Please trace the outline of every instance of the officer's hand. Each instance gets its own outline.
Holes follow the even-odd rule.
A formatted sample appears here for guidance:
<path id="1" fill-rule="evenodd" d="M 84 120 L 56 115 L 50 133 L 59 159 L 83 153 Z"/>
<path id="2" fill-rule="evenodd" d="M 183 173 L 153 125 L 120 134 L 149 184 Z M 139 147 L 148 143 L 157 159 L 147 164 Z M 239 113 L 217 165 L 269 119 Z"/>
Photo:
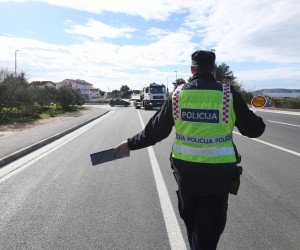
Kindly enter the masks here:
<path id="1" fill-rule="evenodd" d="M 128 142 L 126 141 L 123 142 L 113 149 L 116 151 L 121 153 L 128 154 L 130 150 L 128 146 Z"/>

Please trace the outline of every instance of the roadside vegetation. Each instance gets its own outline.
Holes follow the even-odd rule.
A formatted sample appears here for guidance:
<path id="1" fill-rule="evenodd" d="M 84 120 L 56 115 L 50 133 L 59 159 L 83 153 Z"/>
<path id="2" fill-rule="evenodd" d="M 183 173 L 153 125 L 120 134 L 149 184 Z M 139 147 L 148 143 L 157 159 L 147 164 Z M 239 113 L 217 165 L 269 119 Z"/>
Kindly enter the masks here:
<path id="1" fill-rule="evenodd" d="M 6 69 L 0 68 L 0 125 L 5 124 L 9 124 L 23 122 L 30 122 L 39 119 L 44 119 L 62 114 L 66 112 L 73 112 L 82 109 L 81 105 L 85 102 L 81 96 L 80 91 L 64 87 L 58 89 L 46 86 L 41 88 L 31 85 L 23 72 L 16 75 L 12 72 Z M 253 97 L 253 91 L 245 89 L 242 83 L 237 81 L 237 79 L 227 64 L 221 63 L 217 68 L 216 77 L 217 81 L 229 83 L 231 85 L 240 93 L 248 104 L 250 104 Z M 273 99 L 269 98 L 268 107 L 288 109 L 300 109 L 300 97 L 295 98 Z M 126 98 L 130 98 L 130 95 L 136 90 L 131 90 L 127 85 L 123 85 L 119 90 L 114 90 L 112 91 L 109 99 L 113 97 Z M 183 78 L 178 78 L 173 84 L 175 88 L 178 84 L 187 83 Z M 106 103 L 110 100 L 100 98 L 97 100 L 92 100 L 100 103 Z M 190 77 L 187 82 L 191 81 L 192 77 Z"/>
<path id="2" fill-rule="evenodd" d="M 15 76 L 13 73 L 3 69 L 0 69 L 0 125 L 23 122 L 30 122 L 39 119 L 43 119 L 56 116 L 64 113 L 77 111 L 82 108 L 81 106 L 84 102 L 79 91 L 63 87 L 59 89 L 51 87 L 38 88 L 38 87 L 30 85 L 23 72 Z"/>
<path id="3" fill-rule="evenodd" d="M 288 98 L 280 99 L 270 100 L 269 106 L 277 108 L 290 109 L 300 109 L 300 97 L 295 97 L 297 98 Z"/>

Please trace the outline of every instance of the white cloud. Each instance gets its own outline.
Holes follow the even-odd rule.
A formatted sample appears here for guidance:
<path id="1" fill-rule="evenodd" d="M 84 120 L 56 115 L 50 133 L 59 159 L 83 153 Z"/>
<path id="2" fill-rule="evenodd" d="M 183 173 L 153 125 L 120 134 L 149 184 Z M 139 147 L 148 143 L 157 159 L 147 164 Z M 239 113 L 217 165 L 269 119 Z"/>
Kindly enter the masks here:
<path id="1" fill-rule="evenodd" d="M 147 20 L 158 20 L 163 21 L 168 20 L 173 13 L 181 13 L 187 10 L 195 8 L 202 8 L 207 5 L 206 2 L 214 2 L 214 0 L 148 0 L 113 0 L 107 1 L 85 0 L 86 1 L 78 0 L 0 0 L 0 2 L 28 2 L 32 1 L 39 2 L 45 2 L 51 5 L 75 9 L 81 11 L 99 14 L 103 12 L 122 13 L 131 16 L 139 16 Z"/>
<path id="2" fill-rule="evenodd" d="M 292 66 L 288 67 L 280 67 L 269 69 L 259 70 L 239 71 L 234 73 L 237 77 L 238 81 L 242 82 L 243 86 L 251 90 L 255 90 L 267 88 L 286 88 L 299 89 L 300 85 L 300 71 L 299 67 Z"/>
<path id="3" fill-rule="evenodd" d="M 295 67 L 295 68 L 280 67 L 278 68 L 268 69 L 262 70 L 258 70 L 244 71 L 236 72 L 236 76 L 240 79 L 244 79 L 244 82 L 247 82 L 247 86 L 250 88 L 265 88 L 269 85 L 273 87 L 277 85 L 277 87 L 290 88 L 300 88 L 300 72 L 299 68 Z"/>
<path id="4" fill-rule="evenodd" d="M 167 34 L 159 40 L 153 43 L 148 45 L 136 46 L 125 46 L 120 48 L 119 53 L 120 58 L 125 64 L 129 64 L 135 67 L 141 65 L 145 66 L 160 67 L 170 65 L 175 65 L 189 63 L 190 53 L 194 49 L 195 44 L 190 41 L 191 40 L 190 36 L 188 32 L 174 32 Z"/>
<path id="5" fill-rule="evenodd" d="M 109 12 L 139 16 L 145 19 L 166 20 L 174 13 L 179 13 L 183 12 L 190 13 L 183 23 L 184 26 L 195 32 L 204 41 L 199 41 L 199 47 L 208 48 L 215 48 L 218 56 L 221 60 L 230 61 L 244 61 L 251 60 L 265 62 L 292 63 L 300 63 L 300 46 L 297 45 L 300 38 L 300 22 L 298 21 L 300 14 L 300 1 L 296 0 L 275 1 L 269 0 L 255 0 L 249 1 L 225 0 L 154 0 L 150 1 L 144 0 L 129 0 L 125 1 L 119 0 L 102 1 L 86 0 L 84 2 L 80 0 L 39 0 L 49 4 L 71 8 L 94 13 Z M 124 36 L 129 38 L 134 30 L 132 27 L 125 26 L 120 28 L 109 26 L 91 19 L 86 25 L 76 25 L 67 32 L 85 35 L 97 39 L 104 37 L 117 37 Z M 149 31 L 159 37 L 164 34 L 164 30 L 152 28 Z M 96 32 L 102 30 L 106 32 Z"/>
<path id="6" fill-rule="evenodd" d="M 192 51 L 194 44 L 189 41 L 189 32 L 185 33 L 169 33 L 160 40 L 148 45 L 132 46 L 119 46 L 99 41 L 97 42 L 86 40 L 79 44 L 73 44 L 65 46 L 41 42 L 37 40 L 11 37 L 0 37 L 1 45 L 0 52 L 2 56 L 0 60 L 1 65 L 12 68 L 15 48 L 19 48 L 18 57 L 18 69 L 23 71 L 28 74 L 31 80 L 42 80 L 47 78 L 53 81 L 60 81 L 66 78 L 82 78 L 93 83 L 102 83 L 109 84 L 113 89 L 113 83 L 117 89 L 123 84 L 131 79 L 137 88 L 150 81 L 163 82 L 170 73 L 161 72 L 158 68 L 170 65 L 185 64 L 190 54 L 186 51 Z M 144 72 L 145 68 L 148 68 L 148 72 Z"/>
<path id="7" fill-rule="evenodd" d="M 299 71 L 300 65 L 300 48 L 298 44 L 300 39 L 300 1 L 296 0 L 255 0 L 249 1 L 225 0 L 155 0 L 151 1 L 141 0 L 119 0 L 101 1 L 87 0 L 83 1 L 75 0 L 71 1 L 63 0 L 40 0 L 52 5 L 61 6 L 87 12 L 96 13 L 106 12 L 121 13 L 131 16 L 139 16 L 147 20 L 156 20 L 157 26 L 151 23 L 146 33 L 148 40 L 149 44 L 131 45 L 122 46 L 103 42 L 103 38 L 133 38 L 129 41 L 135 41 L 134 36 L 139 30 L 131 24 L 118 27 L 105 24 L 94 19 L 89 19 L 86 24 L 80 24 L 69 21 L 70 28 L 66 32 L 87 38 L 79 43 L 62 46 L 40 42 L 36 40 L 14 38 L 13 35 L 0 37 L 1 45 L 0 51 L 1 55 L 0 62 L 13 65 L 13 59 L 14 48 L 20 48 L 20 63 L 34 75 L 38 76 L 38 72 L 41 68 L 43 73 L 40 77 L 50 72 L 58 72 L 53 74 L 57 80 L 68 77 L 88 78 L 94 81 L 118 82 L 128 80 L 139 82 L 144 82 L 154 78 L 155 73 L 159 79 L 167 78 L 174 71 L 168 72 L 161 69 L 167 67 L 189 66 L 191 52 L 196 49 L 216 49 L 218 62 L 225 61 L 229 66 L 231 62 L 251 62 L 252 66 L 255 62 L 277 64 L 277 69 L 242 71 L 234 72 L 240 81 L 255 87 L 255 82 L 269 81 L 278 82 L 289 82 L 293 84 L 300 81 Z M 166 29 L 163 21 L 168 20 L 175 13 L 184 13 L 181 27 L 174 29 Z M 149 73 L 140 74 L 140 68 Z M 181 75 L 189 76 L 188 70 Z M 21 57 L 27 52 L 26 58 Z M 88 38 L 94 39 L 89 42 Z"/>
<path id="8" fill-rule="evenodd" d="M 157 28 L 153 27 L 151 27 L 151 28 L 147 30 L 147 35 L 149 38 L 154 40 L 159 39 L 168 34 L 169 32 L 162 29 Z"/>
<path id="9" fill-rule="evenodd" d="M 95 40 L 99 40 L 102 38 L 112 38 L 123 37 L 130 38 L 131 36 L 130 32 L 131 33 L 135 31 L 135 28 L 130 27 L 125 25 L 123 27 L 119 28 L 111 26 L 110 26 L 99 21 L 93 19 L 89 19 L 86 25 L 79 25 L 69 21 L 69 23 L 72 27 L 68 29 L 64 30 L 68 33 L 79 35 L 82 35 L 93 38 Z"/>
<path id="10" fill-rule="evenodd" d="M 104 1 L 86 0 L 85 1 L 79 0 L 42 0 L 49 4 L 66 7 L 98 14 L 107 11 L 107 12 L 122 13 L 133 16 L 140 16 L 147 20 L 153 19 L 158 20 L 167 20 L 172 13 L 176 12 L 188 7 L 188 1 L 174 0 L 153 0 L 149 1 L 145 0 L 125 0 L 127 1 L 117 0 Z"/>
<path id="11" fill-rule="evenodd" d="M 297 45 L 300 38 L 300 22 L 298 21 L 300 14 L 300 2 L 296 0 L 277 1 L 265 0 L 241 1 L 231 0 L 225 1 L 216 1 L 204 19 L 203 16 L 198 20 L 195 16 L 203 12 L 198 13 L 198 9 L 192 11 L 192 15 L 188 20 L 191 22 L 186 24 L 194 28 L 198 26 L 200 35 L 204 37 L 203 46 L 211 46 L 215 48 L 219 58 L 224 60 L 239 61 L 244 61 L 251 60 L 265 62 L 290 63 L 300 63 L 300 46 Z"/>
<path id="12" fill-rule="evenodd" d="M 26 2 L 29 0 L 0 0 L 0 2 Z"/>

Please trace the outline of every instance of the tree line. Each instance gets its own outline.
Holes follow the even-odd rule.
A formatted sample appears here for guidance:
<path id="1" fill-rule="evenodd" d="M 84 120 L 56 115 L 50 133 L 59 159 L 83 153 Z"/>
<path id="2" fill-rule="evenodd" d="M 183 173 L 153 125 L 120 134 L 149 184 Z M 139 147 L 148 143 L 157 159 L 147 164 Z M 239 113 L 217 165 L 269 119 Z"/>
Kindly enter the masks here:
<path id="1" fill-rule="evenodd" d="M 75 90 L 71 88 L 62 87 L 58 89 L 51 87 L 47 87 L 39 88 L 30 84 L 23 72 L 16 75 L 8 70 L 0 68 L 0 124 L 4 122 L 9 118 L 18 116 L 22 117 L 26 116 L 37 119 L 41 113 L 48 112 L 50 116 L 54 116 L 58 112 L 70 111 L 76 109 L 76 106 L 84 104 L 84 100 L 81 96 L 80 90 Z M 254 95 L 250 91 L 244 89 L 242 83 L 238 82 L 237 79 L 228 65 L 224 63 L 222 63 L 216 67 L 216 80 L 220 82 L 224 82 L 228 83 L 234 87 L 236 91 L 240 92 L 242 96 L 249 105 Z M 267 106 L 271 106 L 279 108 L 300 109 L 300 97 L 296 98 L 280 99 L 270 100 Z M 113 90 L 110 97 L 130 98 L 133 91 L 127 85 L 123 85 L 119 90 Z M 178 78 L 173 84 L 174 88 L 180 84 L 184 84 L 192 80 L 192 76 L 186 80 L 182 78 Z"/>
<path id="2" fill-rule="evenodd" d="M 2 122 L 13 117 L 23 117 L 25 116 L 33 118 L 44 112 L 48 112 L 53 115 L 55 111 L 59 109 L 63 111 L 72 110 L 75 105 L 82 105 L 84 101 L 79 90 L 63 87 L 57 89 L 53 87 L 47 87 L 39 88 L 30 84 L 26 78 L 24 72 L 17 75 L 4 69 L 0 69 L 0 118 Z"/>

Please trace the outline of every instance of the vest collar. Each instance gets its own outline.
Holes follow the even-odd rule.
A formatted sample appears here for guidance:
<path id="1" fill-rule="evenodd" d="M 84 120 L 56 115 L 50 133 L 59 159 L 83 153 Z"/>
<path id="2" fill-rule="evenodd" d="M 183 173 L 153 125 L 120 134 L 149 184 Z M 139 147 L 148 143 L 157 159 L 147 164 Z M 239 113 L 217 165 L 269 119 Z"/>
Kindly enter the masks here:
<path id="1" fill-rule="evenodd" d="M 214 75 L 211 73 L 202 73 L 200 74 L 195 74 L 192 79 L 192 80 L 203 79 L 211 80 L 215 80 Z"/>

